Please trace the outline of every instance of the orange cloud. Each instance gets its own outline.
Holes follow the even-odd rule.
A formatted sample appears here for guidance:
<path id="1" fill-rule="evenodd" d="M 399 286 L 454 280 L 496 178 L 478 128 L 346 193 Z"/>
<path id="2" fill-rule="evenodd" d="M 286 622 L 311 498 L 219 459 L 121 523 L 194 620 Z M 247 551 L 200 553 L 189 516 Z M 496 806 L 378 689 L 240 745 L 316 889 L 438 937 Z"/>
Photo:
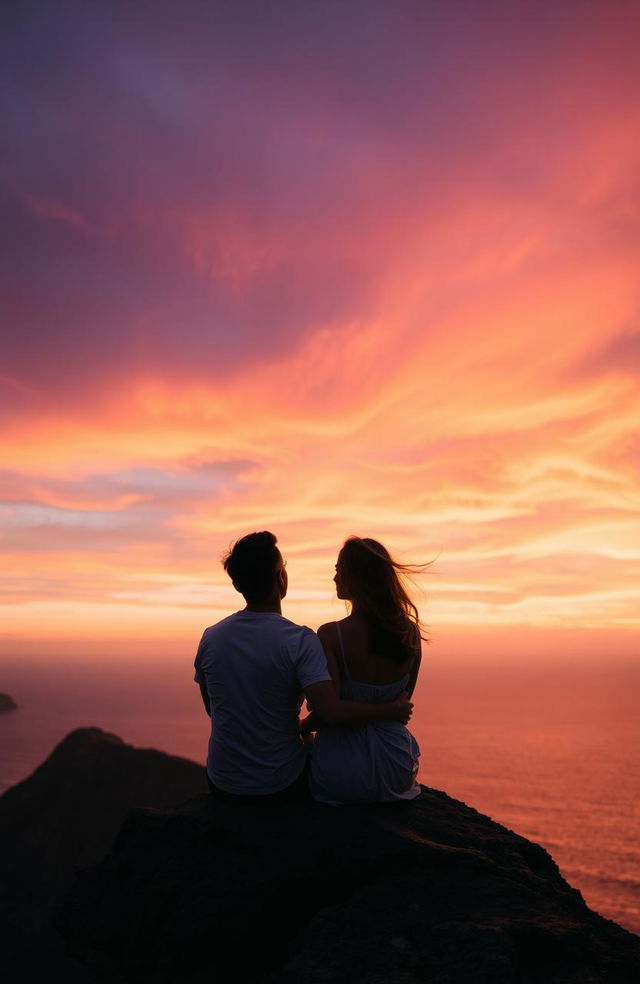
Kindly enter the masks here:
<path id="1" fill-rule="evenodd" d="M 78 93 L 76 64 L 52 71 L 42 116 L 27 113 L 14 135 L 9 210 L 15 248 L 4 276 L 10 342 L 0 384 L 6 403 L 0 463 L 0 525 L 7 578 L 0 599 L 6 631 L 25 635 L 186 631 L 237 603 L 217 560 L 229 541 L 252 528 L 274 528 L 291 563 L 290 614 L 315 625 L 337 611 L 331 581 L 336 551 L 348 533 L 376 535 L 406 560 L 437 560 L 425 581 L 427 619 L 442 630 L 545 628 L 575 632 L 587 625 L 627 634 L 639 627 L 638 447 L 638 71 L 631 5 L 615 4 L 619 19 L 592 9 L 580 21 L 544 11 L 526 36 L 514 14 L 493 21 L 473 9 L 454 32 L 445 11 L 440 25 L 371 27 L 371 45 L 388 71 L 370 72 L 370 62 L 339 39 L 328 53 L 314 44 L 293 17 L 291 39 L 273 60 L 257 46 L 253 77 L 222 59 L 223 86 L 198 32 L 163 39 L 164 60 L 146 38 L 109 36 L 100 71 L 87 82 L 108 133 L 109 161 L 93 153 L 90 143 L 84 184 L 55 127 L 98 137 Z M 39 81 L 20 76 L 16 90 L 30 107 Z M 239 29 L 230 11 L 219 28 L 231 40 Z M 303 70 L 293 53 L 310 44 Z"/>

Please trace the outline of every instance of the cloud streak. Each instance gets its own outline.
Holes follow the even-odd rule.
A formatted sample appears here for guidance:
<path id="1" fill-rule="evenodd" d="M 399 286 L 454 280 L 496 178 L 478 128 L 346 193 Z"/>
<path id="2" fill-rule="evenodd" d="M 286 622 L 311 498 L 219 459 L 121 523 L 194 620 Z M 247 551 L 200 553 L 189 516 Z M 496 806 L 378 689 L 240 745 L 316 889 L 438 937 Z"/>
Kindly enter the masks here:
<path id="1" fill-rule="evenodd" d="M 139 4 L 125 21 L 112 5 L 64 3 L 29 17 L 19 5 L 10 10 L 1 90 L 11 147 L 0 175 L 0 205 L 11 244 L 0 271 L 6 333 L 0 377 L 2 548 L 17 587 L 2 587 L 9 628 L 20 633 L 52 612 L 66 631 L 80 631 L 100 615 L 141 631 L 153 608 L 158 619 L 184 627 L 205 604 L 208 583 L 215 612 L 235 602 L 216 561 L 231 539 L 251 529 L 274 527 L 292 563 L 292 614 L 315 623 L 330 614 L 332 565 L 339 543 L 351 532 L 378 536 L 407 559 L 439 558 L 427 586 L 433 624 L 604 626 L 625 632 L 637 624 L 640 553 L 636 519 L 638 507 L 638 118 L 640 25 L 635 3 L 579 4 L 556 10 L 526 4 L 363 4 L 281 5 L 276 13 L 261 4 L 186 4 L 177 23 L 173 4 Z"/>

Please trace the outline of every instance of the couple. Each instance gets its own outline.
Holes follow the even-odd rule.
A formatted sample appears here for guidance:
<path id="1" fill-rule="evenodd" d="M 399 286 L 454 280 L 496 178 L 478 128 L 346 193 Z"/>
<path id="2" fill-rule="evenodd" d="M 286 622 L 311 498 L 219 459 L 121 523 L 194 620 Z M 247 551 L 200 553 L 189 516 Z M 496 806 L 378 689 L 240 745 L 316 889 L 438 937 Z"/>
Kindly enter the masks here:
<path id="1" fill-rule="evenodd" d="M 421 793 L 416 781 L 419 751 L 417 743 L 405 726 L 413 711 L 411 701 L 420 663 L 420 631 L 417 611 L 403 588 L 399 575 L 405 568 L 393 561 L 384 547 L 372 539 L 348 538 L 339 554 L 334 578 L 338 597 L 351 602 L 351 614 L 343 620 L 321 626 L 317 636 L 311 629 L 292 623 L 281 615 L 281 602 L 288 590 L 287 568 L 272 532 L 251 533 L 237 541 L 222 563 L 237 590 L 244 596 L 247 607 L 205 630 L 195 659 L 195 678 L 212 723 L 207 762 L 208 784 L 216 800 L 242 802 L 295 802 L 311 796 L 330 805 L 412 799 Z M 298 720 L 304 694 L 312 711 L 303 721 Z"/>

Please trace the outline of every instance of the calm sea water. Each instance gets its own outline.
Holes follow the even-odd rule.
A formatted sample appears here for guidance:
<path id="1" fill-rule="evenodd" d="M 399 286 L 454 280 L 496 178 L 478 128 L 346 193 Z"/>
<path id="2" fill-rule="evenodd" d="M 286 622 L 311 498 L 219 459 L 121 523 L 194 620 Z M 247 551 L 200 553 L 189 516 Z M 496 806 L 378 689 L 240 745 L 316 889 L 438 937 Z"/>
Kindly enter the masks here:
<path id="1" fill-rule="evenodd" d="M 640 934 L 640 848 L 637 836 L 640 816 L 640 716 L 637 711 L 640 688 L 640 667 L 617 663 L 586 663 L 575 660 L 571 664 L 505 665 L 445 664 L 427 660 L 416 694 L 412 728 L 422 747 L 421 781 L 449 793 L 548 849 L 570 883 L 581 891 L 591 908 Z M 189 662 L 134 660 L 128 663 L 19 661 L 3 658 L 0 689 L 11 694 L 21 707 L 17 712 L 0 715 L 0 791 L 28 776 L 68 731 L 80 726 L 99 726 L 140 747 L 154 747 L 204 762 L 208 728 Z"/>

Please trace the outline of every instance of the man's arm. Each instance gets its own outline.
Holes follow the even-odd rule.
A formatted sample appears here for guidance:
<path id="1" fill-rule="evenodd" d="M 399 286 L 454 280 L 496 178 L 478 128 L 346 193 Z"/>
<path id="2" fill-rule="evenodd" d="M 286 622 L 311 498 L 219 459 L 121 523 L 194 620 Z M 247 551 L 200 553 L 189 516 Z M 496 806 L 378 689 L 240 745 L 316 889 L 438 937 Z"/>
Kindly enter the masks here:
<path id="1" fill-rule="evenodd" d="M 356 727 L 387 720 L 397 720 L 406 725 L 411 716 L 413 705 L 406 694 L 401 694 L 395 701 L 375 704 L 342 700 L 339 695 L 340 689 L 340 670 L 338 660 L 334 649 L 327 637 L 328 626 L 322 626 L 318 633 L 322 647 L 322 651 L 331 680 L 323 680 L 302 686 L 305 696 L 313 710 L 311 715 L 303 720 L 300 726 L 301 734 L 304 736 L 322 724 L 333 726 L 344 725 Z"/>
<path id="2" fill-rule="evenodd" d="M 299 727 L 300 734 L 303 738 L 307 736 L 318 729 L 319 724 L 321 724 L 314 710 L 310 712 L 306 717 L 300 720 Z"/>
<path id="3" fill-rule="evenodd" d="M 416 637 L 414 647 L 414 657 L 410 672 L 406 690 L 410 698 L 412 696 L 415 688 L 421 663 L 422 653 L 421 645 L 422 641 L 418 628 L 416 626 Z"/>
<path id="4" fill-rule="evenodd" d="M 205 708 L 207 715 L 211 718 L 211 711 L 209 695 L 205 683 L 201 682 L 199 684 L 202 698 Z"/>
<path id="5" fill-rule="evenodd" d="M 206 681 L 200 663 L 205 641 L 204 633 L 198 647 L 194 664 L 195 675 L 194 679 L 199 686 L 203 702 L 207 715 L 211 718 L 211 709 L 209 696 L 206 685 Z"/>
<path id="6" fill-rule="evenodd" d="M 405 691 L 393 702 L 375 703 L 365 703 L 343 700 L 338 695 L 333 681 L 321 681 L 305 688 L 305 696 L 312 705 L 315 713 L 325 723 L 330 726 L 345 725 L 356 727 L 388 720 L 395 720 L 405 724 L 410 720 L 413 706 Z"/>

